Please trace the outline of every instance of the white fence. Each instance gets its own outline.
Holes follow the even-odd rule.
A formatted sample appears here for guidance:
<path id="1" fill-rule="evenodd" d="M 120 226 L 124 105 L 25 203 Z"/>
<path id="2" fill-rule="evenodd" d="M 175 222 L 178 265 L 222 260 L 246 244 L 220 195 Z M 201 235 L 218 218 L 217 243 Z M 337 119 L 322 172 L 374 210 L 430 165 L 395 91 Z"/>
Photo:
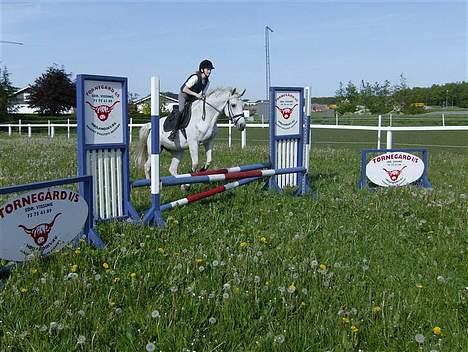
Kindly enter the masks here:
<path id="1" fill-rule="evenodd" d="M 392 146 L 393 132 L 414 131 L 468 131 L 468 126 L 428 126 L 406 127 L 380 126 L 381 119 L 379 118 L 379 126 L 334 125 L 316 124 L 311 124 L 311 130 L 317 129 L 340 130 L 377 131 L 376 148 L 381 149 L 381 136 L 382 132 L 386 132 L 386 148 L 391 150 Z M 66 123 L 51 123 L 49 120 L 47 124 L 30 124 L 32 123 L 23 124 L 20 119 L 17 124 L 0 124 L 0 131 L 4 129 L 8 131 L 10 137 L 15 129 L 20 136 L 26 129 L 28 137 L 32 137 L 32 128 L 47 128 L 49 138 L 54 138 L 56 128 L 62 128 L 67 130 L 67 138 L 70 138 L 71 129 L 75 129 L 77 127 L 76 123 L 70 123 L 69 118 Z M 246 128 L 241 134 L 241 148 L 247 147 L 247 130 L 253 128 L 267 128 L 270 126 L 264 122 L 259 124 L 247 124 Z M 232 134 L 232 129 L 233 125 L 229 123 L 224 124 L 220 123 L 217 127 L 224 128 L 228 128 L 228 143 L 230 149 L 233 141 Z M 133 123 L 133 119 L 130 119 L 129 125 L 130 131 L 129 138 L 132 143 L 132 132 L 134 128 L 139 128 L 145 124 L 139 123 Z"/>

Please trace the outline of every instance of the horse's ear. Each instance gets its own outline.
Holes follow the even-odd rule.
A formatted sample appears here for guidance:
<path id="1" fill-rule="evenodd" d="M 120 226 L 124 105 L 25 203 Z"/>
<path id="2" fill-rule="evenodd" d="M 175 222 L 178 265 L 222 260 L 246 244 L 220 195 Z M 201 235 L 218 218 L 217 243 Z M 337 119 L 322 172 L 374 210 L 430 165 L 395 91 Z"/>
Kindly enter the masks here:
<path id="1" fill-rule="evenodd" d="M 236 93 L 236 89 L 235 87 L 231 93 L 231 95 L 234 95 Z"/>
<path id="2" fill-rule="evenodd" d="M 239 97 L 242 97 L 246 91 L 246 89 L 244 89 L 240 95 Z"/>

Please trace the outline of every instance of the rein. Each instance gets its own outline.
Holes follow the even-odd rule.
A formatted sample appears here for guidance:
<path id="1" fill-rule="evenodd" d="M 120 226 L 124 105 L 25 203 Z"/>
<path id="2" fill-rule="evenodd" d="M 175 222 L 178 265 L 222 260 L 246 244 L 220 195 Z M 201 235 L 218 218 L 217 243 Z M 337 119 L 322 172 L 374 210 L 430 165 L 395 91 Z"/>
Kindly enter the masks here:
<path id="1" fill-rule="evenodd" d="M 202 120 L 205 120 L 206 114 L 206 104 L 208 105 L 221 114 L 223 111 L 225 106 L 229 103 L 229 98 L 221 110 L 218 109 L 210 103 L 206 101 L 206 96 L 202 99 L 203 101 L 203 107 Z M 230 121 L 236 124 L 239 119 L 245 115 L 243 113 L 234 115 L 233 113 L 230 105 L 228 105 L 228 110 L 229 114 L 228 119 L 229 117 Z"/>

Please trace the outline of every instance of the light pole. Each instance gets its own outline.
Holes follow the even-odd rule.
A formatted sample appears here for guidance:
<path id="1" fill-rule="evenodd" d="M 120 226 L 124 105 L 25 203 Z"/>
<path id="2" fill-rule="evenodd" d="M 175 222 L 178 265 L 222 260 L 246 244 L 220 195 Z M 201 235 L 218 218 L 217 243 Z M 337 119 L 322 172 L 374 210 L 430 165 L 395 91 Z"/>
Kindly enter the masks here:
<path id="1" fill-rule="evenodd" d="M 269 42 L 269 33 L 274 31 L 268 26 L 265 26 L 265 47 L 266 53 L 265 51 L 266 59 L 266 99 L 268 102 L 269 98 L 269 88 L 271 83 L 270 68 L 270 63 Z"/>
<path id="2" fill-rule="evenodd" d="M 8 41 L 0 40 L 0 44 L 10 44 L 19 45 L 23 45 L 25 44 L 20 42 Z"/>
<path id="3" fill-rule="evenodd" d="M 448 109 L 448 90 L 446 90 L 446 98 L 445 105 L 447 111 Z"/>

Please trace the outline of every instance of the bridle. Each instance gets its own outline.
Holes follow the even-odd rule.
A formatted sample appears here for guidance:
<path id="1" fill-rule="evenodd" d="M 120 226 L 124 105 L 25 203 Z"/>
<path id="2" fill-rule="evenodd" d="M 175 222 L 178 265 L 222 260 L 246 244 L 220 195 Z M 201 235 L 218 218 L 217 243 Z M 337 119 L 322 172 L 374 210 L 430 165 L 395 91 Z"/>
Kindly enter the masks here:
<path id="1" fill-rule="evenodd" d="M 204 96 L 202 100 L 203 100 L 203 110 L 202 119 L 205 120 L 206 114 L 206 107 L 205 103 L 211 107 L 219 113 L 222 113 L 227 103 L 228 109 L 228 117 L 231 122 L 235 125 L 237 126 L 238 121 L 242 118 L 244 117 L 244 113 L 235 114 L 232 110 L 231 106 L 229 103 L 230 99 L 228 99 L 226 103 L 221 110 L 220 110 L 207 101 L 206 100 L 206 96 Z"/>

